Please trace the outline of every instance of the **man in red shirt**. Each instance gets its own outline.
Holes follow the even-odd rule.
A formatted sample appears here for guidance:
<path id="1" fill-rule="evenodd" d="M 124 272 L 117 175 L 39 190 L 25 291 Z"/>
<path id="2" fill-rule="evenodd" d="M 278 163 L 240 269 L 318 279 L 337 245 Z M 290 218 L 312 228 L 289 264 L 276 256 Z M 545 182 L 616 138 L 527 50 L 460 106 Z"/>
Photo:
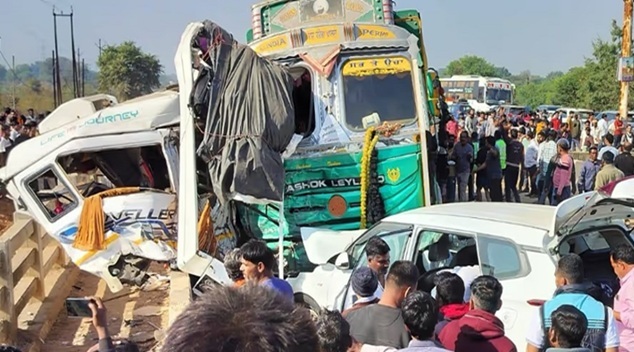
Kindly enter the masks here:
<path id="1" fill-rule="evenodd" d="M 615 138 L 614 139 L 614 147 L 617 148 L 620 146 L 624 128 L 624 124 L 619 113 L 617 113 L 615 118 L 614 125 L 614 132 L 613 134 Z"/>
<path id="2" fill-rule="evenodd" d="M 503 289 L 499 281 L 491 276 L 480 276 L 474 280 L 471 286 L 470 311 L 460 318 L 449 322 L 439 333 L 438 339 L 445 349 L 458 352 L 471 351 L 517 352 L 517 348 L 511 340 L 505 335 L 503 322 L 494 315 L 500 308 L 502 304 L 501 297 Z"/>

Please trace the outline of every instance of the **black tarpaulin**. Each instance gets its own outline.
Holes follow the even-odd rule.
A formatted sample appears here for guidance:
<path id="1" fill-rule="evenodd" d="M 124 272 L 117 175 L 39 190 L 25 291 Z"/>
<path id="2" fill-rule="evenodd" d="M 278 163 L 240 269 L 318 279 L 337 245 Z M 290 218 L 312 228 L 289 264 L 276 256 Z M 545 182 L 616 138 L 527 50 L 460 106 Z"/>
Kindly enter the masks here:
<path id="1" fill-rule="evenodd" d="M 229 33 L 211 21 L 205 21 L 203 29 L 193 45 L 206 54 L 202 58 L 210 68 L 205 68 L 195 85 L 191 99 L 192 106 L 198 117 L 206 121 L 204 139 L 198 150 L 198 155 L 207 161 L 214 191 L 220 202 L 224 203 L 238 194 L 269 201 L 281 201 L 284 188 L 284 169 L 281 155 L 291 140 L 295 129 L 292 93 L 294 80 L 286 69 L 259 56 L 247 46 L 237 43 Z"/>

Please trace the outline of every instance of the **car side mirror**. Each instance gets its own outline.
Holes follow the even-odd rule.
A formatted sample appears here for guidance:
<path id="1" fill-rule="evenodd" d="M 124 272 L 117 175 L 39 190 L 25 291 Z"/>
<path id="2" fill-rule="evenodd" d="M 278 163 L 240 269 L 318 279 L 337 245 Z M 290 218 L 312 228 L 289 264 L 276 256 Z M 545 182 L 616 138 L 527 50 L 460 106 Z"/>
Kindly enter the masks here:
<path id="1" fill-rule="evenodd" d="M 343 270 L 351 269 L 350 268 L 350 257 L 348 253 L 344 251 L 340 253 L 337 257 L 335 261 L 335 265 L 338 269 Z"/>

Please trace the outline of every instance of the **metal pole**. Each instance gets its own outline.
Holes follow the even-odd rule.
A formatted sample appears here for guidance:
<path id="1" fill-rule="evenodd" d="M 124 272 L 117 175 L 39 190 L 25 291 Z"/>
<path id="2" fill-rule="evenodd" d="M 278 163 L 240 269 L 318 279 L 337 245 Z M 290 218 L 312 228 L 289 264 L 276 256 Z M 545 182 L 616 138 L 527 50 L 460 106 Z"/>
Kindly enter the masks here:
<path id="1" fill-rule="evenodd" d="M 73 81 L 74 97 L 77 98 L 78 96 L 78 81 L 77 62 L 75 54 L 76 53 L 75 48 L 74 33 L 73 14 L 73 10 L 71 6 L 70 20 L 71 42 L 72 57 L 73 73 Z"/>
<path id="2" fill-rule="evenodd" d="M 63 95 L 61 89 L 61 77 L 60 73 L 59 54 L 58 44 L 57 25 L 57 14 L 53 10 L 54 23 L 55 57 L 55 74 L 57 99 L 57 103 L 61 105 L 63 99 Z"/>
<path id="3" fill-rule="evenodd" d="M 77 91 L 77 97 L 81 97 L 82 96 L 81 91 L 81 55 L 80 48 L 78 48 L 77 51 L 77 64 L 75 65 L 77 73 L 76 75 Z"/>
<path id="4" fill-rule="evenodd" d="M 53 87 L 54 105 L 55 109 L 58 105 L 57 94 L 56 75 L 56 67 L 55 52 L 53 49 L 51 59 L 52 57 L 52 71 Z"/>
<path id="5" fill-rule="evenodd" d="M 15 62 L 15 57 L 16 56 L 12 55 L 12 70 L 13 76 L 12 83 L 13 93 L 12 102 L 13 110 L 17 109 L 16 108 L 16 81 Z"/>
<path id="6" fill-rule="evenodd" d="M 623 26 L 622 49 L 621 57 L 631 57 L 632 32 L 632 21 L 634 0 L 624 0 L 624 19 Z M 619 111 L 621 116 L 625 119 L 628 115 L 629 84 L 628 82 L 621 82 L 620 95 L 620 107 Z"/>
<path id="7" fill-rule="evenodd" d="M 82 58 L 81 65 L 81 94 L 83 98 L 85 95 L 85 59 Z"/>

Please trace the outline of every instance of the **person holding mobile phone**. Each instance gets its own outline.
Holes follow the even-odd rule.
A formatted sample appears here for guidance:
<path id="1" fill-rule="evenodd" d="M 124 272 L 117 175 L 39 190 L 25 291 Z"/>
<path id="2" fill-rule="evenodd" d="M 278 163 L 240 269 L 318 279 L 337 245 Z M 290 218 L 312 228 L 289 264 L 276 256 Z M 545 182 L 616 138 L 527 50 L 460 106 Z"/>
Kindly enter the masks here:
<path id="1" fill-rule="evenodd" d="M 90 298 L 89 307 L 92 313 L 92 323 L 95 328 L 99 338 L 98 349 L 94 351 L 94 347 L 89 351 L 108 352 L 116 352 L 115 347 L 110 336 L 108 332 L 107 325 L 107 311 L 100 297 L 88 297 L 89 300 Z"/>

